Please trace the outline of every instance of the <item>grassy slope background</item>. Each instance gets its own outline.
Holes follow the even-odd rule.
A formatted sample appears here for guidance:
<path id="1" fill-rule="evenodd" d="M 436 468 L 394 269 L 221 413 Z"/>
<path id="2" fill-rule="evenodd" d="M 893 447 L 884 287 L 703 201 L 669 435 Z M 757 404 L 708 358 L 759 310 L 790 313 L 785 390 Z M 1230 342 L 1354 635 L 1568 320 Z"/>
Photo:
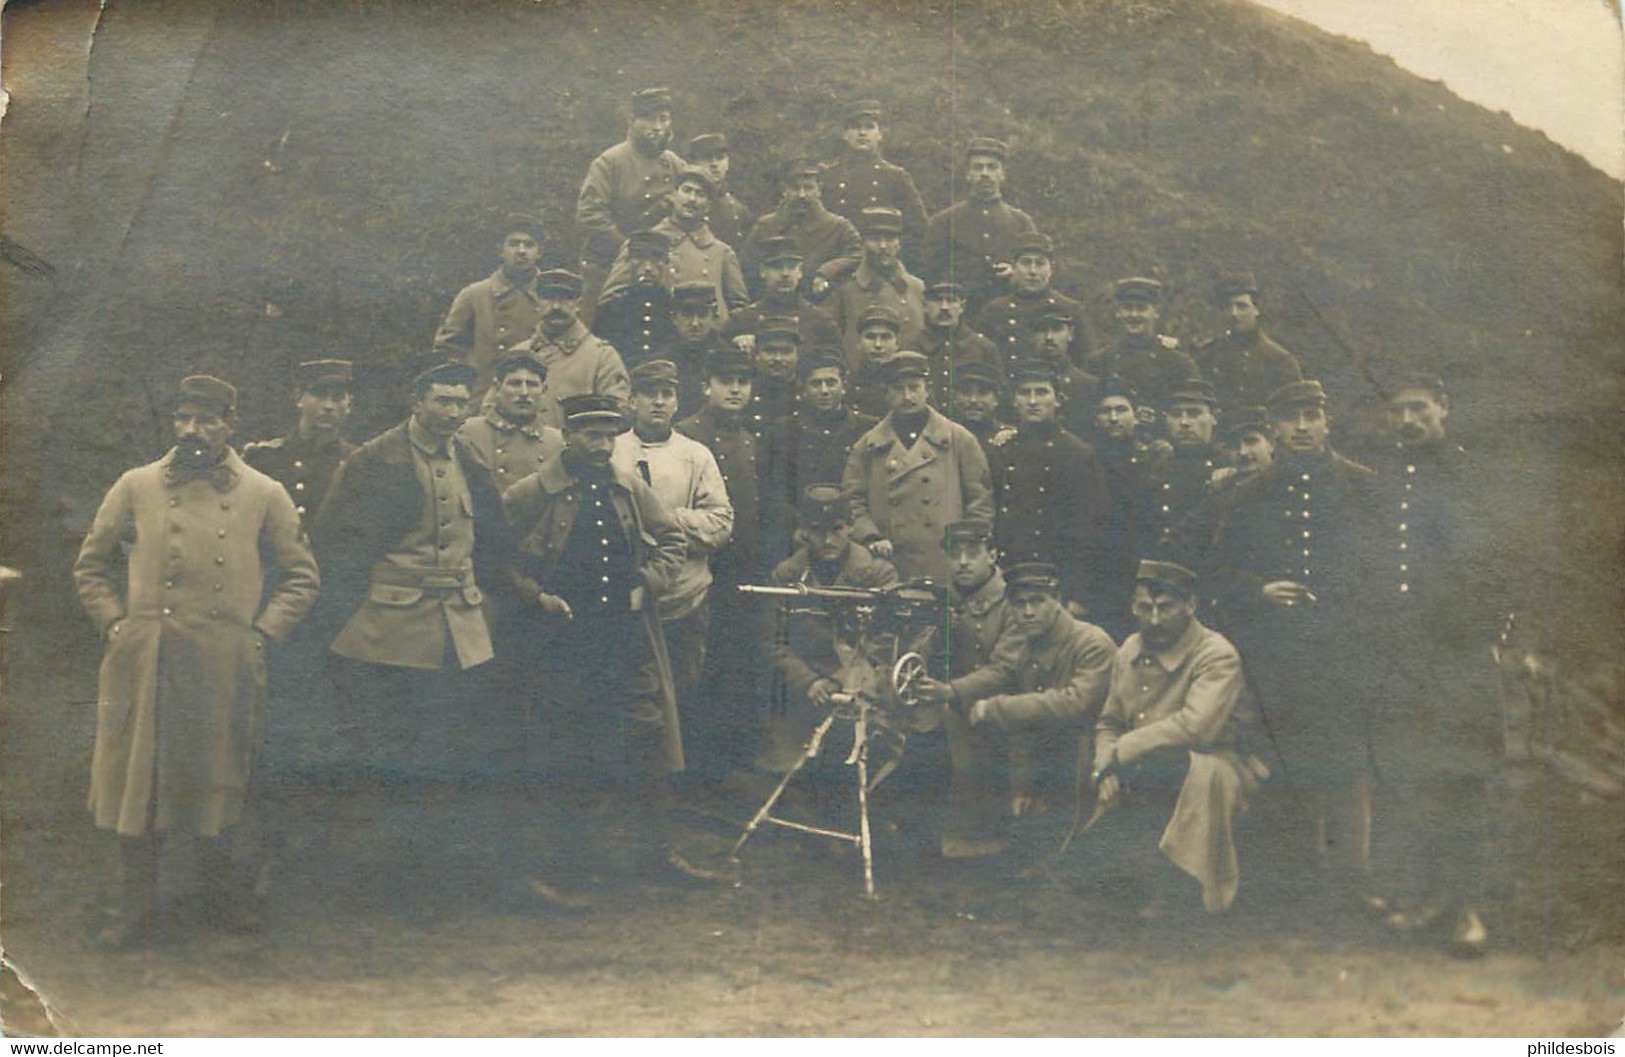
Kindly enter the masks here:
<path id="1" fill-rule="evenodd" d="M 566 259 L 575 192 L 590 157 L 622 135 L 626 92 L 649 82 L 673 86 L 678 138 L 721 128 L 734 142 L 734 187 L 757 209 L 769 208 L 774 164 L 793 153 L 831 149 L 831 122 L 843 100 L 874 95 L 889 105 L 887 154 L 913 171 L 931 208 L 949 203 L 960 144 L 974 134 L 996 134 L 1012 143 L 1010 193 L 1063 247 L 1059 284 L 1084 296 L 1109 334 L 1109 280 L 1129 272 L 1160 275 L 1172 293 L 1166 328 L 1192 338 L 1218 331 L 1206 294 L 1219 269 L 1252 266 L 1265 284 L 1267 324 L 1353 413 L 1369 391 L 1338 335 L 1380 371 L 1412 362 L 1443 372 L 1457 394 L 1456 426 L 1492 467 L 1506 553 L 1528 569 L 1523 592 L 1551 641 L 1610 650 L 1617 641 L 1620 409 L 1623 405 L 1620 186 L 1538 134 L 1461 100 L 1356 44 L 1233 0 L 1054 0 L 1018 3 L 845 2 L 303 3 L 114 0 L 97 23 L 82 108 L 60 99 L 60 120 L 44 122 L 26 91 L 31 54 L 7 32 L 7 69 L 15 100 L 4 144 L 9 232 L 59 266 L 53 281 L 4 276 L 7 558 L 46 570 L 37 604 L 58 611 L 75 536 L 114 475 L 163 448 L 162 395 L 183 370 L 208 368 L 240 383 L 248 437 L 285 427 L 290 366 L 315 354 L 354 357 L 368 380 L 358 434 L 389 424 L 401 411 L 399 384 L 458 286 L 491 270 L 490 223 L 511 207 L 539 208 L 555 227 L 554 256 Z M 85 15 L 92 4 L 11 4 L 7 21 L 35 28 Z"/>

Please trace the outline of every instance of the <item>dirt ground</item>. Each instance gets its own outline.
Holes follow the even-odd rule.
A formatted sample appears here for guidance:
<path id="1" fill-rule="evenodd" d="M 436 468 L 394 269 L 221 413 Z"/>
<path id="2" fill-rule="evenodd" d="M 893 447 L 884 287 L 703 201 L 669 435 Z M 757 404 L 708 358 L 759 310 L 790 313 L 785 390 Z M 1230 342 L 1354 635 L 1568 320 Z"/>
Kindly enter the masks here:
<path id="1" fill-rule="evenodd" d="M 1071 883 L 1020 881 L 1004 870 L 949 864 L 929 852 L 929 805 L 903 785 L 879 795 L 878 902 L 863 899 L 858 859 L 817 838 L 771 832 L 746 847 L 738 886 L 664 884 L 630 873 L 609 884 L 587 914 L 562 914 L 538 901 L 526 883 L 538 835 L 508 790 L 424 792 L 369 786 L 305 800 L 273 894 L 269 930 L 255 938 L 220 930 L 192 891 L 185 846 L 166 865 L 167 915 L 156 948 L 139 953 L 103 955 L 87 941 L 110 878 L 112 847 L 73 803 L 83 777 L 62 757 L 32 802 L 13 798 L 4 838 L 4 951 L 50 1001 L 61 1033 L 140 1036 L 281 1035 L 860 1035 L 1598 1035 L 1618 1029 L 1625 1008 L 1625 935 L 1619 919 L 1620 813 L 1616 802 L 1590 801 L 1524 774 L 1510 787 L 1491 924 L 1498 944 L 1486 959 L 1463 963 L 1301 896 L 1274 869 L 1258 832 L 1272 805 L 1257 805 L 1239 902 L 1226 917 L 1179 916 L 1144 924 L 1129 904 L 1081 892 Z M 684 815 L 685 847 L 719 858 L 732 831 L 714 815 Z M 15 988 L 0 991 L 12 1032 L 54 1030 L 24 1007 Z M 33 701 L 36 716 L 70 703 Z"/>

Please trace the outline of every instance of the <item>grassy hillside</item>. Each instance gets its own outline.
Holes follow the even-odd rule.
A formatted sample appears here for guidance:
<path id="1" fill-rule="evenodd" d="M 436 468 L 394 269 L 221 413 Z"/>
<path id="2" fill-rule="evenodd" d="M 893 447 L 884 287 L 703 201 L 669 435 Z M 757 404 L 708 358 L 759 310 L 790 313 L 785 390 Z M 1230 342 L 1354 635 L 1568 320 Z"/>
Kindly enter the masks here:
<path id="1" fill-rule="evenodd" d="M 790 153 L 828 150 L 840 102 L 865 95 L 888 101 L 888 155 L 913 170 L 931 208 L 951 200 L 959 144 L 972 135 L 996 134 L 1012 144 L 1010 193 L 1062 246 L 1061 284 L 1087 298 L 1108 333 L 1107 283 L 1127 271 L 1160 275 L 1172 290 L 1171 330 L 1198 337 L 1218 329 L 1205 297 L 1217 270 L 1252 266 L 1266 287 L 1268 325 L 1352 411 L 1368 389 L 1344 341 L 1376 370 L 1411 362 L 1442 371 L 1458 393 L 1458 423 L 1485 457 L 1502 466 L 1510 557 L 1559 573 L 1540 604 L 1560 614 L 1576 592 L 1592 614 L 1617 610 L 1622 315 L 1620 186 L 1543 137 L 1404 72 L 1364 47 L 1231 0 L 1034 0 L 1030 2 L 844 2 L 314 3 L 172 1 L 108 6 L 88 58 L 88 110 L 42 125 L 19 93 L 3 148 L 8 180 L 8 229 L 59 266 L 54 283 L 8 276 L 7 418 L 15 424 L 94 416 L 96 429 L 11 431 L 6 512 L 30 515 L 24 550 L 59 567 L 74 526 L 115 473 L 162 443 L 151 399 L 188 367 L 215 369 L 243 386 L 246 433 L 265 434 L 283 426 L 290 365 L 315 354 L 353 356 L 374 383 L 362 415 L 370 428 L 399 414 L 395 380 L 419 356 L 452 293 L 492 267 L 487 224 L 510 207 L 539 208 L 553 223 L 562 260 L 578 181 L 592 155 L 622 135 L 626 92 L 649 82 L 673 86 L 678 138 L 721 128 L 735 144 L 735 189 L 757 209 L 771 204 L 770 172 Z M 7 18 L 67 17 L 76 5 L 33 4 Z M 8 78 L 35 61 L 6 35 Z"/>

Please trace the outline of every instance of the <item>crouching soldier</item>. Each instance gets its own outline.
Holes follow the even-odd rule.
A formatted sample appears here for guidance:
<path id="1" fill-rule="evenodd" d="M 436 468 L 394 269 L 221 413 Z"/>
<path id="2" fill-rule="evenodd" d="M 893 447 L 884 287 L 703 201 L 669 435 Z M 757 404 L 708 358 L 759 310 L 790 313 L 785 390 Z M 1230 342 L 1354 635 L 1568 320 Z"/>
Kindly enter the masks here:
<path id="1" fill-rule="evenodd" d="M 1159 916 L 1164 903 L 1188 886 L 1168 867 L 1169 862 L 1201 884 L 1203 904 L 1210 913 L 1227 909 L 1236 895 L 1239 873 L 1233 837 L 1233 822 L 1265 770 L 1257 760 L 1239 755 L 1237 710 L 1245 688 L 1240 656 L 1227 639 L 1196 620 L 1196 577 L 1190 570 L 1171 562 L 1141 561 L 1131 610 L 1138 630 L 1126 640 L 1113 663 L 1108 697 L 1096 728 L 1093 779 L 1106 834 L 1117 837 L 1099 856 L 1134 869 L 1134 889 L 1150 896 L 1140 916 Z"/>
<path id="2" fill-rule="evenodd" d="M 1006 627 L 979 679 L 926 684 L 923 695 L 963 711 L 971 727 L 1002 733 L 1010 745 L 1010 783 L 1013 811 L 1017 814 L 1041 814 L 1048 804 L 1073 788 L 1073 765 L 1086 766 L 1089 738 L 1106 694 L 1115 644 L 1103 631 L 1072 616 L 1061 602 L 1059 572 L 1052 563 L 1014 562 L 1006 572 Z"/>
<path id="3" fill-rule="evenodd" d="M 785 771 L 793 764 L 803 744 L 831 706 L 831 695 L 842 689 L 838 674 L 843 664 L 837 649 L 838 628 L 829 614 L 789 611 L 775 636 L 771 654 L 774 671 L 782 689 L 767 730 L 767 744 L 759 762 L 766 770 Z M 798 504 L 798 549 L 772 571 L 772 583 L 781 586 L 888 588 L 899 583 L 895 567 L 851 540 L 854 518 L 851 503 L 837 485 L 815 484 L 804 489 Z"/>

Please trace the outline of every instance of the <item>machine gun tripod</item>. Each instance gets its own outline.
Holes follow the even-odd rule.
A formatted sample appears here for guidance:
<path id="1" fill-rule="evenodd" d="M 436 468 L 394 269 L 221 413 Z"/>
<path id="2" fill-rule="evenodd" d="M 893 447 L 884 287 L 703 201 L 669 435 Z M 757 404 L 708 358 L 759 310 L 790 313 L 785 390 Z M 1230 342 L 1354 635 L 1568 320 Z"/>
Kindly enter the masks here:
<path id="1" fill-rule="evenodd" d="M 908 731 L 928 726 L 925 710 L 919 710 L 918 682 L 925 675 L 933 641 L 947 617 L 947 591 L 928 582 L 914 582 L 887 589 L 834 587 L 741 585 L 740 592 L 779 598 L 784 614 L 809 613 L 834 618 L 836 655 L 842 664 L 833 677 L 842 687 L 830 695 L 830 709 L 805 741 L 800 755 L 742 831 L 730 853 L 729 860 L 737 867 L 743 846 L 765 824 L 851 843 L 861 851 L 866 897 L 876 898 L 869 806 L 870 795 L 900 762 Z M 852 724 L 854 745 L 844 764 L 854 767 L 858 818 L 855 832 L 818 826 L 774 815 L 776 807 L 796 775 L 817 758 L 836 722 Z M 871 754 L 887 754 L 871 779 Z"/>

